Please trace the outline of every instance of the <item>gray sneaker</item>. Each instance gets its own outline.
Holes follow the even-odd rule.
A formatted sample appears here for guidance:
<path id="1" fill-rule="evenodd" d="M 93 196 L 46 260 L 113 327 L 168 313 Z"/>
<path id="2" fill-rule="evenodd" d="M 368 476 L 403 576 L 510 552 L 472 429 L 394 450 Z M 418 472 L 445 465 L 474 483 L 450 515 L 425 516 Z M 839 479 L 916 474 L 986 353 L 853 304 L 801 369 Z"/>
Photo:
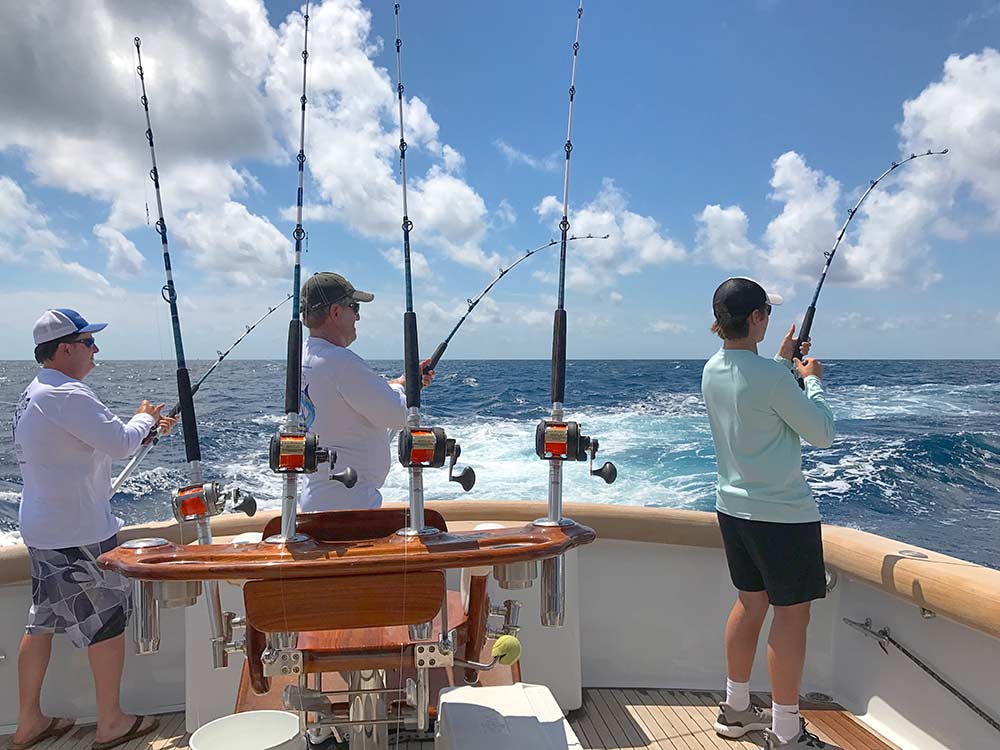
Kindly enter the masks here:
<path id="1" fill-rule="evenodd" d="M 715 731 L 721 736 L 732 739 L 739 738 L 751 731 L 769 729 L 772 724 L 771 710 L 758 707 L 751 702 L 747 710 L 737 711 L 724 702 L 719 704 L 719 713 L 714 726 Z"/>
<path id="2" fill-rule="evenodd" d="M 802 718 L 800 733 L 795 739 L 782 743 L 775 734 L 768 729 L 764 729 L 764 750 L 811 750 L 815 749 L 828 750 L 844 750 L 841 747 L 825 742 L 806 730 L 806 722 Z"/>

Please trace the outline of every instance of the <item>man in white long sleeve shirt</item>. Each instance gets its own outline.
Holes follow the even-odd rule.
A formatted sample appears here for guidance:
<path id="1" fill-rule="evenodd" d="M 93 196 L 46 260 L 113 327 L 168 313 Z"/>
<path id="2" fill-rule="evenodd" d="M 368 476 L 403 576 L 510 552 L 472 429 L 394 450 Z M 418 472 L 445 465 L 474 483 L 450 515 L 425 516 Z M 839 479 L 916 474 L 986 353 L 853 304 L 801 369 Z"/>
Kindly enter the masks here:
<path id="1" fill-rule="evenodd" d="M 111 462 L 132 455 L 155 426 L 168 433 L 176 420 L 159 417 L 163 404 L 155 406 L 144 400 L 127 425 L 117 418 L 81 380 L 95 367 L 94 356 L 99 350 L 93 335 L 107 324 L 90 324 L 72 309 L 48 310 L 34 325 L 35 358 L 43 367 L 20 397 L 13 419 L 14 447 L 24 483 L 19 515 L 21 535 L 31 559 L 32 603 L 18 658 L 20 713 L 11 747 L 23 748 L 70 731 L 72 720 L 48 718 L 41 712 L 40 695 L 55 632 L 66 632 L 76 647 L 86 647 L 95 683 L 97 703 L 96 747 L 108 748 L 152 731 L 158 723 L 154 718 L 131 716 L 120 710 L 119 694 L 124 655 L 124 630 L 130 611 L 130 582 L 118 573 L 99 570 L 96 557 L 115 547 L 122 522 L 111 513 Z"/>
<path id="2" fill-rule="evenodd" d="M 337 465 L 342 468 L 350 466 L 358 473 L 358 480 L 354 488 L 348 488 L 321 472 L 306 476 L 300 500 L 301 511 L 379 508 L 382 501 L 380 490 L 390 469 L 390 433 L 405 426 L 407 411 L 403 377 L 387 381 L 374 372 L 363 359 L 347 348 L 357 339 L 356 323 L 360 318 L 360 304 L 373 301 L 374 295 L 357 289 L 340 274 L 325 272 L 315 274 L 305 282 L 301 291 L 303 320 L 310 333 L 304 345 L 302 373 L 302 401 L 309 431 L 318 435 L 321 445 L 337 452 Z M 433 371 L 421 378 L 424 388 L 433 380 Z"/>

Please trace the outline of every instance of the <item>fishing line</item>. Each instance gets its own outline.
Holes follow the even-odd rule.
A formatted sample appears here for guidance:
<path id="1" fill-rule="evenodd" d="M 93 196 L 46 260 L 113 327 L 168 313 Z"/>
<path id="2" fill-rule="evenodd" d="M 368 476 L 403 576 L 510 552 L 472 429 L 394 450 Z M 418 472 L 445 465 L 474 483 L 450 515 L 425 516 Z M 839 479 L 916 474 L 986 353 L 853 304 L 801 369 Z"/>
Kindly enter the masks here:
<path id="1" fill-rule="evenodd" d="M 284 300 L 277 305 L 269 308 L 266 312 L 250 325 L 246 326 L 245 330 L 225 351 L 217 351 L 217 359 L 201 376 L 191 388 L 192 397 L 196 394 L 205 381 L 223 361 L 257 326 L 290 299 L 293 295 L 289 294 Z M 160 437 L 154 429 L 152 439 L 134 456 L 122 471 L 115 479 L 112 485 L 113 494 L 117 492 L 125 481 L 159 441 Z M 181 410 L 179 401 L 171 409 L 167 416 L 174 417 Z"/>
<path id="2" fill-rule="evenodd" d="M 455 334 L 482 299 L 491 291 L 493 287 L 513 269 L 522 262 L 540 251 L 561 243 L 556 240 L 551 240 L 535 248 L 526 251 L 516 260 L 505 267 L 501 267 L 495 277 L 481 292 L 477 297 L 467 299 L 467 309 L 446 337 L 438 346 L 427 364 L 423 367 L 422 372 L 427 373 L 435 369 L 437 365 Z M 589 234 L 583 236 L 574 236 L 566 238 L 566 242 L 588 239 L 607 240 L 611 235 L 596 236 Z"/>
<path id="3" fill-rule="evenodd" d="M 853 208 L 848 209 L 848 215 L 838 234 L 831 250 L 824 252 L 825 263 L 811 301 L 804 316 L 798 337 L 795 341 L 793 358 L 802 360 L 801 344 L 809 340 L 812 326 L 816 311 L 816 304 L 834 257 L 848 227 L 866 198 L 885 177 L 898 168 L 916 159 L 929 156 L 946 155 L 950 149 L 946 148 L 940 151 L 934 151 L 930 149 L 923 153 L 911 153 L 909 157 L 898 162 L 893 160 L 890 166 L 876 178 L 872 180 Z M 804 389 L 804 382 L 795 372 L 800 385 Z"/>

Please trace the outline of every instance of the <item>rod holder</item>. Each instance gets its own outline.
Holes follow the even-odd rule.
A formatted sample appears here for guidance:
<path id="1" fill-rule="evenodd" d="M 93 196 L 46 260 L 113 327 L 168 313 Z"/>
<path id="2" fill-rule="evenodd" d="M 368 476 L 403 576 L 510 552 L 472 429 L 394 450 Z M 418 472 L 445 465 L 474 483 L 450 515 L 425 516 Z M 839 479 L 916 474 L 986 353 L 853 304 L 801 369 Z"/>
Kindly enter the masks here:
<path id="1" fill-rule="evenodd" d="M 142 655 L 153 654 L 159 652 L 160 642 L 160 629 L 159 606 L 154 590 L 155 583 L 150 581 L 133 580 L 133 601 L 132 630 L 136 653 Z"/>
<path id="2" fill-rule="evenodd" d="M 563 627 L 565 619 L 565 555 L 560 555 L 542 561 L 540 616 L 541 623 L 544 627 L 555 628 Z"/>
<path id="3" fill-rule="evenodd" d="M 141 655 L 157 653 L 160 645 L 160 633 L 159 602 L 156 595 L 157 582 L 132 579 L 133 601 L 132 630 L 136 653 Z M 141 538 L 124 542 L 121 546 L 128 549 L 151 549 L 166 546 L 168 541 L 162 538 Z"/>
<path id="4" fill-rule="evenodd" d="M 538 575 L 537 561 L 530 560 L 518 562 L 493 566 L 493 574 L 501 589 L 510 590 L 518 590 L 530 588 L 534 580 Z"/>

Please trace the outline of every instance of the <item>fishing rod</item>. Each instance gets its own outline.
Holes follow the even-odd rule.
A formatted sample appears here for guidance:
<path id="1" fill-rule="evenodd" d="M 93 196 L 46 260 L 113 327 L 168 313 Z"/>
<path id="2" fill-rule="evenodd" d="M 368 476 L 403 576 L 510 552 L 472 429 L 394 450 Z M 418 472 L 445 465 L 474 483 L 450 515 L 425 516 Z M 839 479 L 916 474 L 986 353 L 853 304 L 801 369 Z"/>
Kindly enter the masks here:
<path id="1" fill-rule="evenodd" d="M 291 293 L 284 300 L 274 307 L 269 307 L 267 311 L 250 325 L 246 326 L 246 330 L 224 351 L 217 352 L 218 358 L 191 388 L 192 397 L 197 394 L 201 386 L 229 354 L 264 320 L 291 298 Z M 112 483 L 112 495 L 117 493 L 126 480 L 134 471 L 150 451 L 158 444 L 160 436 L 155 427 L 140 450 L 122 470 Z M 175 417 L 180 411 L 181 403 L 177 402 L 168 413 L 168 417 Z M 238 507 L 234 510 L 243 510 Z"/>
<path id="2" fill-rule="evenodd" d="M 349 467 L 339 472 L 334 472 L 337 456 L 335 451 L 320 447 L 317 435 L 307 432 L 301 410 L 302 322 L 300 318 L 301 270 L 302 242 L 306 235 L 302 225 L 305 153 L 304 148 L 307 97 L 306 92 L 307 79 L 309 8 L 307 3 L 304 19 L 303 63 L 300 130 L 300 148 L 297 155 L 298 177 L 296 212 L 296 225 L 292 235 L 295 241 L 291 319 L 289 323 L 287 343 L 285 396 L 285 422 L 271 440 L 269 451 L 269 463 L 271 470 L 283 477 L 281 533 L 264 540 L 270 543 L 279 544 L 306 541 L 309 537 L 296 531 L 298 488 L 298 475 L 317 472 L 319 464 L 329 462 L 329 480 L 340 482 L 349 488 L 356 484 L 357 475 L 354 469 Z"/>
<path id="3" fill-rule="evenodd" d="M 137 71 L 142 89 L 141 102 L 144 109 L 147 126 L 145 135 L 149 145 L 152 164 L 150 177 L 154 185 L 158 216 L 154 226 L 161 239 L 166 281 L 161 293 L 170 310 L 177 366 L 177 385 L 186 456 L 190 472 L 190 484 L 179 488 L 172 494 L 172 510 L 179 523 L 195 521 L 199 544 L 212 544 L 210 518 L 223 512 L 226 501 L 252 516 L 257 507 L 253 497 L 235 487 L 224 490 L 218 482 L 203 482 L 200 447 L 193 398 L 193 392 L 184 354 L 176 291 L 169 252 L 167 226 L 165 222 L 149 107 L 141 58 L 141 40 L 137 35 L 134 39 L 137 58 Z M 205 583 L 211 633 L 213 665 L 217 670 L 228 666 L 228 656 L 218 583 L 213 580 Z M 140 650 L 155 650 L 150 643 L 139 642 Z"/>
<path id="4" fill-rule="evenodd" d="M 540 458 L 549 462 L 548 516 L 533 522 L 539 526 L 570 526 L 576 522 L 562 516 L 562 465 L 564 461 L 589 461 L 590 476 L 599 476 L 607 483 L 615 482 L 617 471 L 613 463 L 607 462 L 597 471 L 592 468 L 599 447 L 598 441 L 582 434 L 580 423 L 564 420 L 567 323 L 567 315 L 564 304 L 565 286 L 566 250 L 570 225 L 568 219 L 568 202 L 570 159 L 573 147 L 571 138 L 575 97 L 575 81 L 579 48 L 580 29 L 583 12 L 583 0 L 581 0 L 577 12 L 576 33 L 573 45 L 573 60 L 569 98 L 569 111 L 565 155 L 563 214 L 559 227 L 561 231 L 557 306 L 554 313 L 551 376 L 552 409 L 549 420 L 543 420 L 536 426 L 535 451 Z M 541 614 L 542 625 L 548 627 L 562 627 L 565 614 L 565 556 L 543 559 L 542 573 Z"/>
<path id="5" fill-rule="evenodd" d="M 801 344 L 809 340 L 816 309 L 817 301 L 834 257 L 848 227 L 862 204 L 879 183 L 889 174 L 898 168 L 916 159 L 928 156 L 939 155 L 946 155 L 950 150 L 946 148 L 940 151 L 934 151 L 930 149 L 923 153 L 911 153 L 909 157 L 901 161 L 892 161 L 890 166 L 875 179 L 870 181 L 869 186 L 861 196 L 853 208 L 849 209 L 847 218 L 841 227 L 832 249 L 823 253 L 826 260 L 813 296 L 804 316 L 798 337 L 795 341 L 793 358 L 802 360 Z M 800 385 L 804 389 L 804 381 L 795 373 Z"/>
<path id="6" fill-rule="evenodd" d="M 399 149 L 402 196 L 402 219 L 405 296 L 406 309 L 403 316 L 404 340 L 404 383 L 408 415 L 406 425 L 400 432 L 398 442 L 398 456 L 401 464 L 407 468 L 409 476 L 409 526 L 399 531 L 403 536 L 414 537 L 428 536 L 439 533 L 438 529 L 424 525 L 424 511 L 423 468 L 440 468 L 448 461 L 448 480 L 458 482 L 466 492 L 472 489 L 476 479 L 474 470 L 468 466 L 456 475 L 454 469 L 461 452 L 459 444 L 453 439 L 447 438 L 445 430 L 440 427 L 422 427 L 420 423 L 420 394 L 422 382 L 419 360 L 417 320 L 413 307 L 410 236 L 413 224 L 408 215 L 406 165 L 405 159 L 407 147 L 404 124 L 404 88 L 401 69 L 401 38 L 399 14 L 399 2 L 394 4 L 396 36 L 395 42 L 397 65 L 397 95 L 400 131 Z"/>
<path id="7" fill-rule="evenodd" d="M 422 371 L 425 374 L 435 369 L 453 337 L 469 315 L 479 303 L 505 275 L 522 262 L 538 252 L 558 244 L 559 240 L 549 240 L 548 242 L 533 249 L 525 251 L 523 255 L 506 267 L 501 267 L 497 275 L 482 291 L 475 299 L 467 299 L 468 308 L 446 337 L 438 346 Z M 596 239 L 607 240 L 611 235 L 595 236 L 591 233 L 584 236 L 573 236 L 566 239 L 567 242 L 585 239 Z"/>

